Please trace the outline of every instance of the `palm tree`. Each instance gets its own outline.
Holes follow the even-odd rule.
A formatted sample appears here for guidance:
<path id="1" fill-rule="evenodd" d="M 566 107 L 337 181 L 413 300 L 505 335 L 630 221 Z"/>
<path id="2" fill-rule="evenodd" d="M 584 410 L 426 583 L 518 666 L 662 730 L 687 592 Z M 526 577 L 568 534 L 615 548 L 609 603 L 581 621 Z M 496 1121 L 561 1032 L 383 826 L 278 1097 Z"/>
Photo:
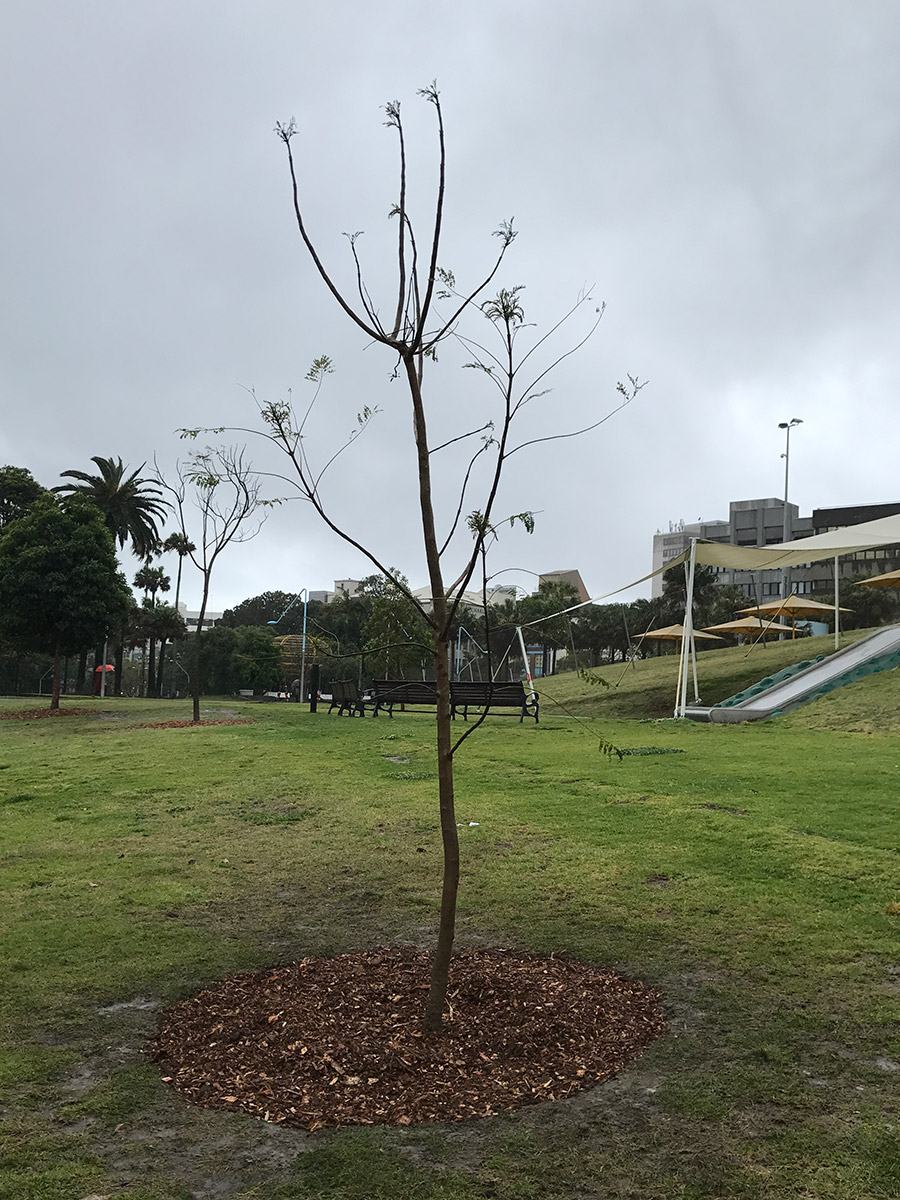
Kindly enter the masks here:
<path id="1" fill-rule="evenodd" d="M 148 561 L 134 576 L 134 586 L 143 589 L 145 593 L 143 602 L 144 610 L 152 614 L 157 608 L 157 591 L 168 592 L 170 587 L 170 580 L 162 567 L 151 567 Z M 151 696 L 157 695 L 155 672 L 156 628 L 152 620 L 148 622 L 149 656 L 149 664 L 146 695 Z"/>
<path id="2" fill-rule="evenodd" d="M 157 522 L 165 518 L 170 506 L 163 500 L 160 488 L 139 476 L 144 464 L 126 478 L 127 469 L 120 458 L 117 460 L 95 456 L 90 460 L 97 465 L 99 474 L 93 475 L 77 470 L 61 472 L 62 478 L 70 477 L 80 482 L 61 485 L 51 490 L 58 492 L 78 493 L 87 497 L 103 512 L 106 525 L 122 549 L 128 542 L 137 557 L 146 560 L 160 549 L 160 538 Z"/>
<path id="3" fill-rule="evenodd" d="M 183 533 L 172 533 L 165 541 L 162 546 L 162 552 L 175 551 L 178 555 L 178 566 L 176 584 L 175 602 L 174 607 L 178 610 L 183 562 L 184 558 L 196 550 L 195 544 Z"/>

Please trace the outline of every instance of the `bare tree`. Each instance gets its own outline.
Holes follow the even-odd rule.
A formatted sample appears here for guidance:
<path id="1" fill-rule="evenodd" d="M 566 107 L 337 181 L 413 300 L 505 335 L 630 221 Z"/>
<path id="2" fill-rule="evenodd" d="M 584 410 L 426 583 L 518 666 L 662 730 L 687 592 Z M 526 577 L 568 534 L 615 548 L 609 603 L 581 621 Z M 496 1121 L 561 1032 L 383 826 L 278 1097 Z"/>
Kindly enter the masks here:
<path id="1" fill-rule="evenodd" d="M 440 163 L 427 254 L 421 254 L 407 205 L 407 157 L 399 101 L 386 105 L 386 125 L 395 131 L 399 148 L 399 198 L 390 215 L 397 221 L 397 267 L 395 299 L 391 300 L 388 319 L 382 316 L 365 281 L 358 250 L 359 234 L 348 235 L 358 295 L 352 303 L 333 281 L 309 235 L 304 217 L 293 147 L 296 130 L 294 121 L 275 127 L 287 153 L 296 226 L 320 278 L 341 309 L 366 338 L 387 348 L 395 358 L 393 377 L 404 379 L 412 416 L 413 447 L 422 538 L 429 579 L 430 604 L 414 598 L 405 579 L 331 517 L 321 491 L 322 479 L 331 465 L 368 426 L 376 411 L 367 407 L 358 415 L 358 427 L 348 440 L 320 466 L 314 466 L 307 451 L 306 425 L 332 363 L 327 355 L 315 359 L 307 378 L 316 388 L 304 413 L 297 415 L 290 401 L 259 404 L 268 439 L 288 458 L 292 468 L 287 478 L 336 535 L 362 553 L 418 611 L 428 630 L 430 644 L 421 648 L 433 658 L 437 700 L 436 739 L 443 874 L 439 929 L 424 1020 L 427 1032 L 442 1026 L 455 926 L 460 864 L 454 797 L 453 756 L 480 721 L 472 724 L 454 743 L 451 724 L 450 632 L 464 593 L 479 571 L 486 596 L 485 555 L 500 522 L 493 516 L 504 465 L 512 455 L 538 442 L 585 433 L 609 418 L 611 411 L 581 430 L 515 441 L 512 427 L 527 405 L 545 395 L 548 372 L 592 336 L 604 312 L 584 291 L 567 315 L 522 353 L 516 345 L 526 327 L 520 286 L 500 290 L 493 299 L 482 301 L 516 236 L 511 220 L 502 222 L 496 233 L 500 245 L 485 276 L 473 287 L 459 290 L 452 272 L 439 265 L 445 194 L 445 144 L 439 92 L 434 84 L 418 93 L 435 109 Z M 494 417 L 475 428 L 431 445 L 423 388 L 426 360 L 436 361 L 438 347 L 449 340 L 464 350 L 466 366 L 480 372 L 497 390 Z M 439 533 L 432 479 L 438 455 L 466 442 L 475 447 L 456 482 L 456 498 Z M 576 311 L 588 315 L 587 329 L 575 345 L 538 370 L 532 358 Z M 495 340 L 490 346 L 463 333 L 460 322 L 468 315 L 486 319 Z M 613 412 L 628 404 L 642 385 L 630 377 Z M 532 514 L 525 512 L 503 518 L 533 528 Z M 479 486 L 481 503 L 475 508 L 467 496 Z M 456 556 L 456 566 L 448 569 L 451 554 Z"/>
<path id="2" fill-rule="evenodd" d="M 200 649 L 213 569 L 219 557 L 228 545 L 249 540 L 258 534 L 266 515 L 259 510 L 274 501 L 261 500 L 259 479 L 245 460 L 243 449 L 232 446 L 205 449 L 191 456 L 186 463 L 178 463 L 176 467 L 177 483 L 171 484 L 157 471 L 160 484 L 170 496 L 182 539 L 178 553 L 186 553 L 202 575 L 202 597 L 193 644 L 191 682 L 194 723 L 200 720 Z"/>

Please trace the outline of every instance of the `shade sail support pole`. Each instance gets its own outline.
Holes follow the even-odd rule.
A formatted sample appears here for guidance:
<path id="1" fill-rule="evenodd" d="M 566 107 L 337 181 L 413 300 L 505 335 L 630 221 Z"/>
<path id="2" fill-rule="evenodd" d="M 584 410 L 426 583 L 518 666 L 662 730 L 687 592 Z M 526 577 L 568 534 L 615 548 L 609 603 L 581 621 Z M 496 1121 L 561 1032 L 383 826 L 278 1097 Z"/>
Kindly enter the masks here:
<path id="1" fill-rule="evenodd" d="M 690 655 L 694 649 L 693 624 L 692 613 L 697 540 L 692 537 L 689 561 L 686 565 L 687 581 L 682 643 L 682 651 L 680 663 L 678 692 L 674 717 L 685 718 L 688 677 L 688 664 Z"/>
<path id="2" fill-rule="evenodd" d="M 839 556 L 836 555 L 834 559 L 834 648 L 836 652 L 839 647 L 840 623 L 839 594 Z"/>

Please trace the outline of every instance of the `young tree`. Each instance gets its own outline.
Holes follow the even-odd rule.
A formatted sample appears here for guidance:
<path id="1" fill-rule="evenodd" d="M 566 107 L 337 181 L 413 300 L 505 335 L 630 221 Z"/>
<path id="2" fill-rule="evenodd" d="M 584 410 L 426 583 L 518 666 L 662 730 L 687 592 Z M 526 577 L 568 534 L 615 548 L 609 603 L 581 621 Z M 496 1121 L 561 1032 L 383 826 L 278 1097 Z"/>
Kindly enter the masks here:
<path id="1" fill-rule="evenodd" d="M 317 394 L 333 365 L 327 355 L 316 359 L 307 378 L 317 390 L 306 413 L 296 416 L 289 402 L 270 402 L 260 406 L 268 440 L 289 459 L 291 481 L 335 535 L 362 552 L 418 613 L 428 631 L 437 696 L 436 748 L 443 873 L 439 928 L 424 1019 L 426 1031 L 441 1028 L 454 938 L 460 866 L 454 797 L 453 759 L 460 746 L 480 722 L 474 722 L 454 743 L 450 715 L 450 637 L 463 595 L 478 572 L 486 594 L 485 555 L 501 520 L 494 514 L 503 468 L 513 455 L 538 442 L 577 435 L 600 425 L 612 415 L 609 411 L 582 430 L 515 440 L 513 429 L 524 410 L 546 394 L 546 377 L 552 367 L 585 342 L 602 318 L 602 306 L 594 306 L 590 293 L 582 293 L 568 315 L 590 313 L 587 329 L 572 348 L 538 369 L 532 361 L 566 317 L 520 352 L 519 342 L 527 329 L 520 286 L 501 289 L 493 299 L 484 300 L 516 235 L 511 221 L 504 221 L 496 232 L 500 245 L 485 276 L 474 286 L 459 290 L 454 275 L 439 262 L 444 215 L 446 161 L 442 112 L 438 91 L 434 84 L 419 93 L 435 110 L 438 148 L 438 173 L 428 241 L 420 245 L 408 205 L 406 139 L 398 101 L 386 105 L 386 125 L 395 132 L 399 155 L 399 190 L 391 215 L 396 221 L 396 277 L 388 307 L 378 307 L 363 276 L 356 233 L 348 237 L 358 295 L 352 301 L 333 280 L 307 230 L 293 148 L 296 129 L 293 121 L 275 128 L 287 154 L 295 224 L 314 268 L 326 290 L 367 341 L 385 347 L 394 362 L 393 377 L 403 380 L 412 426 L 412 466 L 418 486 L 418 518 L 428 575 L 429 603 L 422 605 L 375 551 L 338 524 L 328 510 L 322 490 L 323 476 L 341 449 L 318 468 L 309 459 L 305 429 Z M 450 340 L 463 350 L 469 366 L 495 389 L 496 406 L 478 427 L 441 440 L 431 438 L 425 394 L 426 365 L 436 361 L 438 348 Z M 477 446 L 454 484 L 456 499 L 444 517 L 434 481 L 442 463 L 472 444 Z M 461 322 L 471 315 L 486 323 L 492 347 L 462 329 Z M 641 385 L 632 379 L 620 386 L 620 408 L 629 402 Z M 351 441 L 367 428 L 376 411 L 366 406 Z M 530 512 L 503 518 L 531 525 Z M 480 503 L 474 506 L 468 494 L 480 485 Z"/>
<path id="2" fill-rule="evenodd" d="M 199 722 L 201 685 L 200 656 L 203 629 L 213 569 L 221 554 L 230 544 L 248 541 L 258 533 L 264 519 L 259 508 L 274 502 L 263 500 L 259 494 L 259 480 L 245 460 L 243 449 L 232 447 L 205 448 L 177 467 L 177 484 L 171 485 L 159 476 L 161 485 L 168 492 L 183 537 L 188 556 L 202 575 L 202 597 L 193 644 L 191 682 L 194 722 Z M 196 545 L 188 537 L 188 524 L 197 524 Z M 191 509 L 196 510 L 196 517 L 191 521 Z"/>
<path id="3" fill-rule="evenodd" d="M 29 514 L 11 523 L 0 540 L 0 634 L 24 649 L 48 653 L 55 660 L 50 708 L 59 708 L 61 658 L 99 640 L 122 622 L 133 602 L 124 577 L 119 571 L 113 541 L 96 507 L 79 498 L 58 499 L 48 494 L 34 503 Z"/>

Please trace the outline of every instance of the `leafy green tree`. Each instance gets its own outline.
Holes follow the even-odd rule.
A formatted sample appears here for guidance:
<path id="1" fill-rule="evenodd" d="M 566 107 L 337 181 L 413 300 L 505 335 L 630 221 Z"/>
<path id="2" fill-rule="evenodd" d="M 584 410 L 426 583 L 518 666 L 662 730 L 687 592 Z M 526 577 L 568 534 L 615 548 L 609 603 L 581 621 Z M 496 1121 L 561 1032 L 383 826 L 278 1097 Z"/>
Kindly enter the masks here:
<path id="1" fill-rule="evenodd" d="M 525 597 L 518 602 L 519 625 L 533 626 L 525 631 L 526 640 L 542 646 L 542 674 L 546 676 L 555 673 L 556 652 L 570 644 L 572 634 L 569 616 L 562 611 L 579 603 L 578 591 L 570 584 L 561 580 L 541 582 L 538 592 Z M 536 620 L 541 623 L 532 625 Z"/>
<path id="2" fill-rule="evenodd" d="M 633 638 L 639 630 L 633 629 L 628 614 L 628 606 L 621 604 L 589 605 L 577 611 L 573 620 L 575 644 L 578 651 L 588 656 L 590 666 L 596 666 L 605 661 L 612 661 L 626 653 L 629 647 L 629 634 Z"/>
<path id="3" fill-rule="evenodd" d="M 358 591 L 361 596 L 369 600 L 369 611 L 362 629 L 363 647 L 370 669 L 390 678 L 405 678 L 409 675 L 421 676 L 423 660 L 431 659 L 430 637 L 427 625 L 420 610 L 409 597 L 409 581 L 399 572 L 393 569 L 390 577 L 378 574 L 372 575 L 361 581 Z"/>
<path id="4" fill-rule="evenodd" d="M 158 522 L 165 519 L 169 509 L 157 484 L 139 476 L 144 464 L 126 478 L 127 469 L 120 458 L 117 460 L 95 456 L 91 460 L 98 467 L 98 474 L 93 475 L 77 470 L 63 471 L 61 477 L 74 479 L 79 482 L 56 486 L 52 491 L 85 496 L 100 509 L 108 528 L 122 549 L 129 543 L 136 557 L 146 560 L 160 550 Z"/>
<path id="5" fill-rule="evenodd" d="M 841 581 L 838 600 L 840 606 L 851 611 L 841 614 L 841 629 L 865 629 L 893 623 L 900 620 L 900 603 L 898 590 L 860 586 L 861 581 L 871 575 L 856 574 L 849 582 Z M 834 592 L 815 596 L 820 603 L 834 605 Z M 833 616 L 823 618 L 833 626 Z"/>
<path id="6" fill-rule="evenodd" d="M 118 569 L 114 544 L 101 516 L 93 505 L 79 498 L 61 499 L 48 495 L 34 502 L 30 513 L 11 523 L 0 540 L 0 634 L 23 649 L 52 654 L 54 665 L 51 708 L 59 708 L 60 662 L 64 655 L 76 653 L 82 646 L 102 641 L 108 631 L 120 622 L 132 602 L 127 583 Z"/>
<path id="7" fill-rule="evenodd" d="M 45 494 L 45 490 L 25 468 L 8 465 L 0 468 L 0 534 L 13 521 L 27 514 L 36 500 Z"/>
<path id="8" fill-rule="evenodd" d="M 295 594 L 279 591 L 267 591 L 257 596 L 246 599 L 234 607 L 225 611 L 216 625 L 226 627 L 253 626 L 260 627 L 265 626 L 270 621 L 278 621 L 295 598 Z M 302 606 L 298 603 L 284 618 L 279 625 L 279 632 L 284 634 L 298 632 L 302 624 Z"/>
<path id="9" fill-rule="evenodd" d="M 202 690 L 207 694 L 230 694 L 243 689 L 262 691 L 278 688 L 284 683 L 280 652 L 274 636 L 267 627 L 226 627 L 218 623 L 203 638 L 200 667 Z"/>
<path id="10" fill-rule="evenodd" d="M 698 629 L 716 622 L 716 618 L 721 609 L 719 605 L 723 598 L 722 591 L 716 583 L 716 574 L 712 567 L 699 564 L 695 566 L 693 589 L 693 625 Z M 683 622 L 686 599 L 686 576 L 681 566 L 667 572 L 663 577 L 662 616 L 664 624 L 679 624 Z M 722 619 L 727 620 L 733 614 L 729 611 Z"/>

